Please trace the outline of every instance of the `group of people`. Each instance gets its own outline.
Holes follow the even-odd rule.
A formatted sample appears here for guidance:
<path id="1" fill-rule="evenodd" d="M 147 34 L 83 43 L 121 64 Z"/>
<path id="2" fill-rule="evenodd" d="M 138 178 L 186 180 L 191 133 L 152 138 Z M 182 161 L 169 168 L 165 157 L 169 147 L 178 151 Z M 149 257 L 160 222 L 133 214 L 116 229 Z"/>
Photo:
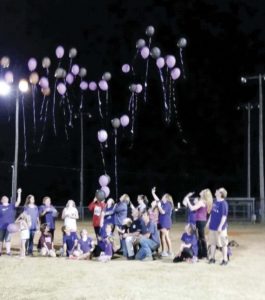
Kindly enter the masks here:
<path id="1" fill-rule="evenodd" d="M 33 195 L 27 195 L 22 213 L 15 220 L 16 208 L 21 204 L 21 188 L 17 192 L 17 200 L 14 204 L 9 202 L 8 196 L 1 197 L 0 212 L 0 254 L 1 256 L 4 241 L 6 248 L 6 254 L 11 256 L 11 240 L 12 232 L 20 231 L 20 257 L 23 258 L 27 255 L 33 255 L 34 236 L 39 229 L 41 233 L 37 246 L 40 255 L 54 257 L 59 255 L 68 257 L 72 259 L 91 259 L 95 257 L 101 261 L 109 261 L 115 253 L 123 256 L 130 260 L 152 260 L 158 257 L 171 257 L 175 263 L 184 261 L 195 262 L 199 259 L 207 258 L 210 264 L 215 263 L 215 255 L 216 247 L 221 247 L 223 255 L 221 265 L 227 265 L 228 261 L 227 248 L 228 243 L 227 230 L 228 205 L 226 201 L 227 191 L 223 188 L 217 189 L 215 193 L 216 200 L 214 202 L 211 191 L 207 189 L 202 190 L 197 198 L 191 193 L 187 194 L 182 202 L 187 211 L 187 222 L 184 232 L 181 237 L 181 245 L 178 253 L 174 257 L 170 235 L 170 230 L 172 226 L 172 214 L 174 207 L 172 196 L 166 192 L 161 199 L 157 196 L 155 186 L 151 192 L 153 199 L 149 207 L 147 196 L 138 194 L 136 207 L 131 203 L 130 198 L 127 194 L 123 194 L 117 203 L 111 198 L 105 200 L 96 196 L 87 208 L 93 213 L 92 222 L 96 238 L 89 237 L 87 229 L 82 229 L 79 236 L 77 232 L 77 222 L 79 215 L 74 200 L 68 200 L 61 217 L 65 221 L 62 230 L 62 246 L 59 251 L 55 251 L 54 244 L 55 220 L 58 216 L 58 212 L 51 202 L 50 197 L 43 197 L 43 204 L 38 208 Z M 209 227 L 208 248 L 206 242 L 205 231 Z M 119 238 L 119 243 L 115 242 L 114 235 L 115 229 Z"/>

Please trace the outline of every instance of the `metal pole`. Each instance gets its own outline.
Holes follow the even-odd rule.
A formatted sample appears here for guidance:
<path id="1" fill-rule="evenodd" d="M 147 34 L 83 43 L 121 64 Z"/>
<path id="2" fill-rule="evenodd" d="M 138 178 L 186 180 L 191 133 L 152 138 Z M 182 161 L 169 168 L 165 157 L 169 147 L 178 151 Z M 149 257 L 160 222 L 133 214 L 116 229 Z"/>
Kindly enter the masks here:
<path id="1" fill-rule="evenodd" d="M 80 146 L 81 150 L 80 157 L 80 209 L 82 221 L 84 220 L 84 212 L 83 208 L 84 198 L 84 146 L 83 137 L 84 139 L 83 130 L 83 113 L 84 112 L 80 111 L 80 135 L 81 133 L 80 139 L 81 143 Z"/>
<path id="2" fill-rule="evenodd" d="M 259 80 L 259 171 L 260 191 L 260 206 L 261 222 L 263 223 L 265 222 L 264 209 L 264 166 L 263 147 L 263 103 L 262 84 L 262 76 L 260 73 L 258 78 Z"/>
<path id="3" fill-rule="evenodd" d="M 15 119 L 15 145 L 14 160 L 12 176 L 12 193 L 11 202 L 14 203 L 16 202 L 17 181 L 18 163 L 18 159 L 19 141 L 19 91 L 17 90 L 16 94 L 16 98 Z"/>
<path id="4" fill-rule="evenodd" d="M 251 196 L 251 111 L 252 107 L 250 103 L 249 102 L 247 107 L 248 113 L 248 118 L 247 135 L 247 197 L 250 198 Z"/>

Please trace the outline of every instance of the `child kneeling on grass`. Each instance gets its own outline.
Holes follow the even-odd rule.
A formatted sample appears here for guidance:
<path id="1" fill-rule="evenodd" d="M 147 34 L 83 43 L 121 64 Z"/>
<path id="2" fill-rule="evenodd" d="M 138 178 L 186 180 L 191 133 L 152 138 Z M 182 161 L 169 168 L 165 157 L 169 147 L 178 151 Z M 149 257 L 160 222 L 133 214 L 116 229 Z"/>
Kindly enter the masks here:
<path id="1" fill-rule="evenodd" d="M 181 261 L 193 262 L 197 262 L 198 250 L 198 244 L 195 227 L 191 224 L 187 224 L 185 227 L 185 231 L 182 235 L 181 239 L 182 243 L 181 242 L 180 250 L 176 257 L 173 260 L 174 263 L 183 262 Z"/>
<path id="2" fill-rule="evenodd" d="M 80 233 L 81 237 L 78 241 L 77 248 L 73 253 L 74 258 L 81 260 L 92 259 L 94 248 L 95 250 L 95 244 L 92 238 L 88 236 L 88 233 L 86 229 L 82 229 Z"/>
<path id="3" fill-rule="evenodd" d="M 42 224 L 40 228 L 41 234 L 38 245 L 39 251 L 40 249 L 41 256 L 57 257 L 56 256 L 52 240 L 52 235 L 49 230 L 50 230 L 48 224 Z"/>
<path id="4" fill-rule="evenodd" d="M 64 226 L 62 227 L 63 237 L 63 256 L 65 256 L 65 255 L 70 258 L 74 257 L 73 256 L 73 252 L 76 250 L 78 241 L 78 237 L 75 231 L 71 231 L 70 227 L 66 226 Z"/>
<path id="5" fill-rule="evenodd" d="M 104 227 L 101 227 L 100 231 L 100 235 L 98 243 L 98 245 L 100 248 L 102 252 L 101 252 L 99 257 L 98 258 L 99 261 L 105 262 L 110 261 L 113 255 L 115 246 L 114 243 L 114 237 L 112 231 L 113 226 L 112 224 L 108 224 Z"/>

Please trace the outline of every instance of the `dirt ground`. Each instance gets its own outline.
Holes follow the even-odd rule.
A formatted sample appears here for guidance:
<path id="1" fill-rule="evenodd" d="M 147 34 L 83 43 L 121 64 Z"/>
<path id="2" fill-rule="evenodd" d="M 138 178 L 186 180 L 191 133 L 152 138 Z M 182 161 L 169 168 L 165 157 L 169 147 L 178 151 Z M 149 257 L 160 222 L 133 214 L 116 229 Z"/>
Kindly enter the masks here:
<path id="1" fill-rule="evenodd" d="M 171 259 L 166 259 L 144 262 L 115 259 L 107 263 L 103 263 L 95 261 L 75 261 L 64 258 L 42 258 L 37 256 L 33 257 L 28 257 L 21 261 L 16 254 L 19 240 L 17 233 L 13 237 L 14 254 L 11 258 L 3 254 L 0 258 L 0 299 L 10 300 L 23 299 L 48 299 L 52 300 L 61 299 L 81 300 L 100 299 L 108 300 L 161 299 L 165 300 L 176 299 L 212 299 L 216 300 L 223 299 L 246 299 L 265 300 L 265 227 L 260 225 L 242 224 L 231 224 L 229 230 L 230 240 L 235 240 L 239 243 L 239 247 L 233 249 L 233 254 L 229 265 L 225 267 L 219 266 L 219 262 L 214 265 L 208 265 L 206 260 L 193 264 L 185 263 L 173 264 Z M 184 224 L 178 223 L 173 226 L 171 236 L 176 253 L 180 243 L 179 240 Z M 55 242 L 58 246 L 61 241 L 60 224 L 58 223 Z M 79 228 L 87 227 L 92 235 L 91 224 L 86 223 L 79 224 Z M 217 259 L 222 259 L 218 253 Z"/>

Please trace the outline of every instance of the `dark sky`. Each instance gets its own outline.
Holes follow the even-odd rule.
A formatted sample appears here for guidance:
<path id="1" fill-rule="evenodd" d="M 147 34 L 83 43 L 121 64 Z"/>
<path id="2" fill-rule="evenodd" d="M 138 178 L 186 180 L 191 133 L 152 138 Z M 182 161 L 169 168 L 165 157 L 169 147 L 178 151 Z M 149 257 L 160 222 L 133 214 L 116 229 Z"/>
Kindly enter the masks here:
<path id="1" fill-rule="evenodd" d="M 135 52 L 135 43 L 138 38 L 145 38 L 145 26 L 152 25 L 157 29 L 152 44 L 159 46 L 164 54 L 171 53 L 178 57 L 177 39 L 182 36 L 187 37 L 188 45 L 184 52 L 184 58 L 187 80 L 180 79 L 176 85 L 179 115 L 187 145 L 183 141 L 175 125 L 168 126 L 164 123 L 162 110 L 163 96 L 158 74 L 153 60 L 150 66 L 148 104 L 140 103 L 136 123 L 136 132 L 132 149 L 129 131 L 119 131 L 118 157 L 120 192 L 128 192 L 134 198 L 137 193 L 150 193 L 151 186 L 156 185 L 159 192 L 170 191 L 177 202 L 187 191 L 209 187 L 213 189 L 220 185 L 226 186 L 231 196 L 241 196 L 246 194 L 246 112 L 236 110 L 239 103 L 257 102 L 257 85 L 241 86 L 240 75 L 264 72 L 265 34 L 264 23 L 265 5 L 263 0 L 243 1 L 212 1 L 208 0 L 176 1 L 147 0 L 143 1 L 95 1 L 29 0 L 19 1 L 1 0 L 0 36 L 1 40 L 0 55 L 8 55 L 12 60 L 11 68 L 16 74 L 29 76 L 26 67 L 28 58 L 34 56 L 40 61 L 43 56 L 50 56 L 55 66 L 56 62 L 54 51 L 57 45 L 61 44 L 67 49 L 75 45 L 79 52 L 76 62 L 88 69 L 87 80 L 98 80 L 105 71 L 112 72 L 110 115 L 114 117 L 127 112 L 130 80 L 121 74 L 120 68 L 123 63 L 130 62 Z M 39 200 L 45 193 L 51 195 L 58 204 L 69 198 L 79 199 L 80 133 L 78 118 L 73 129 L 69 131 L 70 139 L 66 142 L 63 126 L 63 120 L 59 107 L 57 117 L 59 134 L 55 138 L 52 131 L 52 116 L 48 118 L 44 144 L 38 154 L 32 143 L 32 114 L 31 97 L 26 97 L 28 157 L 28 167 L 23 166 L 23 130 L 21 117 L 19 184 L 26 193 L 34 193 Z M 98 186 L 96 181 L 103 171 L 96 134 L 101 125 L 97 115 L 96 96 L 87 92 L 85 109 L 93 115 L 91 120 L 85 119 L 85 199 L 90 199 Z M 10 194 L 11 172 L 10 163 L 13 159 L 14 113 L 14 102 L 1 99 L 0 130 L 1 134 L 0 155 L 0 193 Z M 253 185 L 253 194 L 257 195 L 257 111 L 253 111 L 252 137 Z M 110 138 L 109 148 L 106 152 L 107 169 L 113 180 L 113 137 L 108 127 Z M 77 106 L 80 96 L 76 88 L 71 100 Z M 114 197 L 114 179 L 110 187 Z M 39 94 L 37 106 L 42 102 Z"/>

